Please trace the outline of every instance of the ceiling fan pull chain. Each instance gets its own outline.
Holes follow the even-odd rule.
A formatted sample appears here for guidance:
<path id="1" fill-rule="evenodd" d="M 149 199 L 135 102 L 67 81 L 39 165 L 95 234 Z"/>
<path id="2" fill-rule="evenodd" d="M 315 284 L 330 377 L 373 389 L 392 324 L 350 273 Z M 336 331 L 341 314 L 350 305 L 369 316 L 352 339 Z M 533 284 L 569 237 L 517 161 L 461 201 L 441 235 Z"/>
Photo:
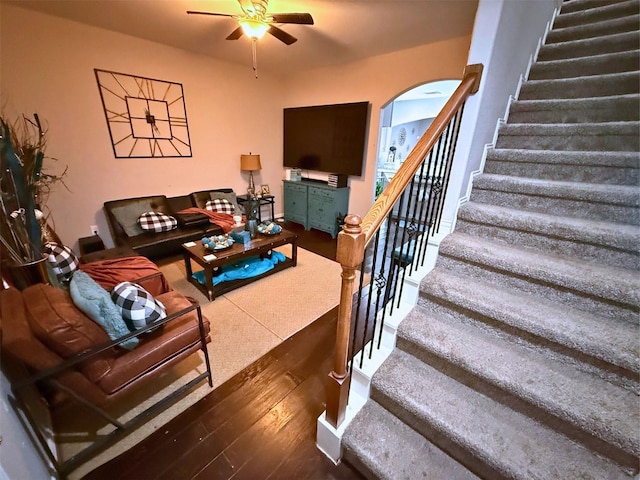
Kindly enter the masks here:
<path id="1" fill-rule="evenodd" d="M 252 53 L 253 69 L 255 74 L 255 78 L 258 78 L 257 61 L 257 40 L 254 36 L 251 40 L 252 48 Z"/>

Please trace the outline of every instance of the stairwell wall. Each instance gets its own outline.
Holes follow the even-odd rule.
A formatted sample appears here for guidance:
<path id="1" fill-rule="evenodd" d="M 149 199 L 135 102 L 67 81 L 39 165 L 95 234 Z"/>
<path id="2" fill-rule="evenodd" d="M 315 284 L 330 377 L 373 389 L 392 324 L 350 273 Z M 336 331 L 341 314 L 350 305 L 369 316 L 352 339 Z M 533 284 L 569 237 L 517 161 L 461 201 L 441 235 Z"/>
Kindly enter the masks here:
<path id="1" fill-rule="evenodd" d="M 454 159 L 454 169 L 451 176 L 443 218 L 443 226 L 453 225 L 460 200 L 465 201 L 474 173 L 480 173 L 486 144 L 492 144 L 496 125 L 503 117 L 511 96 L 515 95 L 522 76 L 526 74 L 530 64 L 562 0 L 515 1 L 511 0 L 480 0 L 478 7 L 467 64 L 483 64 L 484 68 L 479 91 L 467 101 Z"/>

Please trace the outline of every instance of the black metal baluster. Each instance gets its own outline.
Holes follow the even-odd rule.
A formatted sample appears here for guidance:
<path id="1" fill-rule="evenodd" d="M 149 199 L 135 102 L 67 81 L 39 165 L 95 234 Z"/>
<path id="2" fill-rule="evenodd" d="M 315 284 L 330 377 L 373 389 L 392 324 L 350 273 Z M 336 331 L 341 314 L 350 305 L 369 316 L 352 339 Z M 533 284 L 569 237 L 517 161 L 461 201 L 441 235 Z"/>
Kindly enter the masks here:
<path id="1" fill-rule="evenodd" d="M 402 208 L 407 193 L 405 188 L 401 194 L 398 203 L 398 209 L 397 220 L 395 224 L 394 239 L 391 249 L 389 279 L 387 291 L 385 295 L 384 304 L 386 306 L 395 294 L 396 288 L 396 273 L 398 270 L 398 263 L 394 261 L 395 250 L 398 245 L 398 241 L 399 231 L 401 227 L 400 224 L 400 209 Z M 393 311 L 393 303 L 391 303 L 390 315 Z"/>
<path id="2" fill-rule="evenodd" d="M 419 245 L 416 250 L 418 252 L 414 260 L 414 264 L 417 270 L 418 259 L 426 248 L 427 242 L 427 236 L 429 232 L 429 227 L 427 217 L 429 208 L 428 208 L 431 201 L 431 177 L 432 179 L 431 171 L 433 167 L 434 149 L 431 149 L 428 156 L 428 161 L 422 163 L 422 167 L 424 171 L 425 163 L 427 164 L 427 170 L 425 179 L 426 181 L 424 196 L 425 196 L 421 205 L 421 209 L 419 215 L 419 224 L 422 225 L 423 231 L 420 240 Z"/>
<path id="3" fill-rule="evenodd" d="M 412 238 L 415 233 L 415 225 L 412 218 L 410 225 L 407 225 L 412 207 L 415 215 L 415 202 L 413 202 L 415 185 L 415 175 L 414 175 L 410 184 L 409 191 L 409 195 L 405 212 L 404 222 L 404 226 L 402 234 L 402 238 L 400 244 L 399 258 L 397 260 L 398 268 L 402 270 L 402 278 L 399 282 L 399 287 L 396 291 L 395 299 L 397 303 L 395 307 L 399 308 L 403 290 L 404 282 L 408 265 L 408 259 L 409 257 L 408 252 Z M 405 260 L 406 258 L 407 260 L 403 268 L 402 264 Z M 418 189 L 419 191 L 420 180 L 418 182 Z M 409 239 L 405 240 L 408 234 Z M 405 253 L 405 246 L 407 251 Z"/>
<path id="4" fill-rule="evenodd" d="M 409 276 L 416 270 L 416 253 L 418 250 L 418 238 L 423 227 L 421 225 L 421 217 L 424 206 L 424 200 L 428 183 L 428 178 L 424 176 L 424 169 L 426 162 L 426 156 L 422 162 L 419 171 L 419 185 L 417 197 L 414 207 L 412 218 L 413 219 L 414 229 L 410 243 L 410 248 L 409 255 L 412 259 L 409 265 Z"/>
<path id="5" fill-rule="evenodd" d="M 383 324 L 386 314 L 386 310 L 385 308 L 388 303 L 388 291 L 391 280 L 392 261 L 389 262 L 389 271 L 386 278 L 385 275 L 389 244 L 388 239 L 391 229 L 393 212 L 393 208 L 385 220 L 386 224 L 387 235 L 384 241 L 384 250 L 382 258 L 381 272 L 376 279 L 378 286 L 378 293 L 374 310 L 374 323 L 373 327 L 374 333 L 377 325 L 377 314 L 380 309 L 380 300 L 382 289 L 385 289 L 384 298 L 382 304 L 382 315 L 381 320 Z M 373 341 L 370 350 L 369 358 L 371 358 L 373 349 Z"/>
<path id="6" fill-rule="evenodd" d="M 442 142 L 444 131 L 439 137 L 435 147 L 434 145 L 435 157 L 435 163 L 433 167 L 434 171 L 433 170 L 432 183 L 430 189 L 429 204 L 427 210 L 427 220 L 429 231 L 429 236 L 433 236 L 433 227 L 434 209 L 437 203 L 442 187 L 441 181 L 437 174 L 437 170 L 442 170 L 438 168 L 441 164 L 441 156 Z M 426 244 L 424 249 L 422 251 L 422 256 L 420 262 L 422 267 L 426 258 Z"/>
<path id="7" fill-rule="evenodd" d="M 447 163 L 447 169 L 443 183 L 443 190 L 439 210 L 440 210 L 436 232 L 436 234 L 439 230 L 440 222 L 444 207 L 444 202 L 445 200 L 451 173 L 454 154 L 461 124 L 461 120 L 464 109 L 465 103 L 463 103 L 453 118 L 451 122 L 453 126 L 454 134 L 452 137 L 451 144 L 453 145 L 450 149 L 449 161 Z"/>
<path id="8" fill-rule="evenodd" d="M 384 287 L 385 278 L 383 274 L 381 273 L 379 277 L 380 286 L 374 309 L 374 333 L 376 331 L 378 314 L 381 311 L 380 319 L 381 325 L 380 329 L 381 335 L 386 316 L 386 302 L 383 302 L 382 309 L 380 306 L 380 293 Z M 390 213 L 381 226 L 380 231 L 386 233 L 385 239 L 383 241 L 385 246 L 382 258 L 383 265 L 381 267 L 381 272 L 385 272 L 387 257 L 387 240 L 390 229 L 391 217 L 392 213 Z M 375 340 L 373 337 L 369 357 L 371 359 L 373 344 Z"/>
<path id="9" fill-rule="evenodd" d="M 455 116 L 448 125 L 443 133 L 444 145 L 438 176 L 441 180 L 437 202 L 435 209 L 435 216 L 433 224 L 433 234 L 438 233 L 441 220 L 444 203 L 444 197 L 443 193 L 446 182 L 445 178 L 450 169 L 449 170 L 450 160 L 450 142 L 453 135 Z"/>
<path id="10" fill-rule="evenodd" d="M 361 270 L 360 279 L 358 287 L 357 299 L 355 311 L 355 315 L 352 310 L 352 317 L 353 330 L 351 334 L 351 344 L 349 357 L 351 358 L 350 367 L 350 371 L 353 371 L 353 360 L 355 356 L 356 340 L 358 336 L 358 329 L 360 317 L 359 313 L 362 301 L 363 287 L 364 270 L 365 260 L 363 259 L 361 266 Z M 365 327 L 363 336 L 366 335 L 366 321 L 365 323 Z M 361 363 L 360 367 L 362 367 L 362 359 Z M 366 260 L 366 254 L 365 257 Z"/>
<path id="11" fill-rule="evenodd" d="M 378 230 L 374 237 L 372 259 L 371 279 L 369 283 L 369 292 L 365 317 L 365 326 L 362 337 L 362 342 L 360 363 L 360 367 L 362 368 L 364 357 L 364 352 L 366 344 L 366 338 L 369 327 L 373 294 L 374 278 L 375 270 L 377 265 L 378 251 L 379 246 L 380 230 Z M 377 296 L 380 297 L 380 289 L 379 287 Z M 372 343 L 373 341 L 373 335 L 372 333 Z"/>

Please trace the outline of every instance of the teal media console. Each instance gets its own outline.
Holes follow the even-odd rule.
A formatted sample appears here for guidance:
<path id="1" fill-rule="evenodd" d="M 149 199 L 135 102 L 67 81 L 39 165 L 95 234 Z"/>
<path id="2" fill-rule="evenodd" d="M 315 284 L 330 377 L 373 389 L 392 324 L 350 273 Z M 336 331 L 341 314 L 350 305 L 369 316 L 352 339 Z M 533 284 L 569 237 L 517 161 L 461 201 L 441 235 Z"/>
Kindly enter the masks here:
<path id="1" fill-rule="evenodd" d="M 348 212 L 349 198 L 349 187 L 332 187 L 323 182 L 309 181 L 296 181 L 284 180 L 284 220 L 302 224 L 306 230 L 313 228 L 330 233 L 334 239 L 341 229 L 338 219 L 345 216 Z"/>

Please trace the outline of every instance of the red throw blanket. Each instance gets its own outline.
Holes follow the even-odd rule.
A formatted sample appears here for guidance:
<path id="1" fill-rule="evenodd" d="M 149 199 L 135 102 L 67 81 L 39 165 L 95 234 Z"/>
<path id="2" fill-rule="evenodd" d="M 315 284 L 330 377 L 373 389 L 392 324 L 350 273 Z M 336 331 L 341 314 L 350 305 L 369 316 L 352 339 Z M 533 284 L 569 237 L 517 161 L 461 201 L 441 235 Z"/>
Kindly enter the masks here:
<path id="1" fill-rule="evenodd" d="M 200 208 L 195 207 L 191 207 L 182 210 L 177 213 L 200 213 L 205 215 L 209 217 L 210 222 L 215 224 L 221 227 L 226 234 L 231 231 L 235 224 L 234 222 L 233 215 L 228 214 L 224 213 L 215 212 L 208 210 Z"/>
<path id="2" fill-rule="evenodd" d="M 111 290 L 117 284 L 124 281 L 129 281 L 137 283 L 140 278 L 160 272 L 157 265 L 145 257 L 141 256 L 135 256 L 98 261 L 79 265 L 79 269 L 87 273 L 90 277 L 107 290 Z M 172 290 L 167 280 L 162 274 L 140 283 L 151 295 L 155 296 Z"/>

